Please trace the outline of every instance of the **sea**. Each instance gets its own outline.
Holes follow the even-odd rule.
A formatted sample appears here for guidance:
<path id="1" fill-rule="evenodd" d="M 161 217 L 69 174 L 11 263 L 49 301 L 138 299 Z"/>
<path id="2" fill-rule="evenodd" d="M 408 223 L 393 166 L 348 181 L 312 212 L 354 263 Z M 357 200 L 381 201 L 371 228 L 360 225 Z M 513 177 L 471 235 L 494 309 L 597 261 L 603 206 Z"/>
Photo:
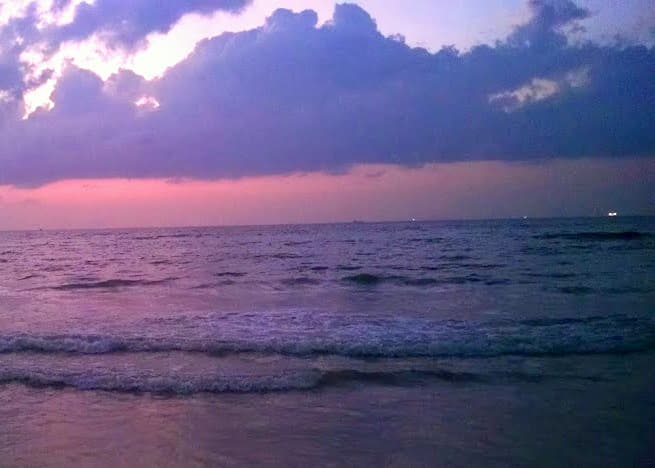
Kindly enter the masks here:
<path id="1" fill-rule="evenodd" d="M 614 217 L 610 218 L 536 219 L 379 223 L 0 232 L 0 466 L 201 466 L 655 466 L 655 217 Z"/>

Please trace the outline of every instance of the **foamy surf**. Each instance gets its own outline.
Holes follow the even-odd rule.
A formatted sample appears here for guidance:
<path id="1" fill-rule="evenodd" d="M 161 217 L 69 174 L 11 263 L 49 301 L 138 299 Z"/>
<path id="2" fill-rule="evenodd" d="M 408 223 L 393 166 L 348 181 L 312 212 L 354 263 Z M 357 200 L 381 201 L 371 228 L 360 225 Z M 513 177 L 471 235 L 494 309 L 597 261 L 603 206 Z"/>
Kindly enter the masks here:
<path id="1" fill-rule="evenodd" d="M 248 353 L 252 352 L 296 356 L 329 355 L 366 358 L 441 357 L 492 357 L 508 355 L 544 356 L 551 355 L 625 353 L 645 351 L 655 348 L 655 323 L 651 318 L 622 316 L 595 316 L 584 318 L 536 319 L 513 322 L 489 323 L 454 321 L 444 322 L 416 319 L 379 319 L 372 323 L 361 320 L 346 320 L 323 315 L 313 316 L 311 320 L 285 320 L 281 317 L 263 315 L 258 317 L 217 320 L 213 325 L 205 322 L 202 336 L 181 336 L 173 334 L 167 337 L 142 335 L 121 336 L 81 334 L 59 335 L 17 333 L 0 335 L 0 353 L 34 352 L 39 353 L 101 354 L 114 353 L 147 352 L 154 353 L 176 351 L 212 354 Z"/>
<path id="2" fill-rule="evenodd" d="M 136 369 L 130 366 L 116 367 L 93 367 L 82 370 L 78 367 L 64 368 L 8 366 L 0 370 L 0 385 L 18 384 L 36 388 L 68 388 L 86 391 L 95 390 L 124 393 L 149 393 L 167 395 L 191 395 L 201 393 L 257 393 L 307 391 L 346 385 L 414 386 L 440 382 L 446 384 L 468 384 L 483 383 L 488 384 L 514 382 L 541 382 L 551 380 L 599 380 L 594 376 L 529 372 L 522 370 L 506 370 L 475 373 L 469 371 L 435 366 L 420 368 L 393 366 L 387 369 L 383 363 L 372 369 L 337 368 L 325 369 L 311 367 L 265 373 L 241 373 L 209 371 L 205 368 L 195 373 L 156 372 L 152 370 Z"/>

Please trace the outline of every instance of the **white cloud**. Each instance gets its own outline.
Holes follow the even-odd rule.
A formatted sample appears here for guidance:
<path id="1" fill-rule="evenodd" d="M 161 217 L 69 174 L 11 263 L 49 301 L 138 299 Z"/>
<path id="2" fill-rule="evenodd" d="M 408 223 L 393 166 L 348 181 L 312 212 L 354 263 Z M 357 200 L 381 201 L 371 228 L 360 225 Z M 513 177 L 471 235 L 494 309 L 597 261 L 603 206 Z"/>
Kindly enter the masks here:
<path id="1" fill-rule="evenodd" d="M 488 99 L 490 103 L 494 103 L 501 106 L 505 112 L 513 112 L 526 106 L 532 104 L 548 99 L 560 93 L 567 88 L 583 88 L 589 85 L 590 80 L 589 75 L 589 67 L 581 67 L 566 73 L 561 79 L 534 78 L 529 82 L 515 89 L 489 95 Z"/>
<path id="2" fill-rule="evenodd" d="M 541 78 L 533 78 L 530 82 L 516 89 L 490 95 L 489 100 L 490 103 L 497 103 L 501 105 L 506 112 L 511 112 L 530 104 L 544 100 L 556 94 L 560 91 L 560 86 L 558 82 L 552 80 Z"/>
<path id="3" fill-rule="evenodd" d="M 9 102 L 13 100 L 13 99 L 10 93 L 6 91 L 2 90 L 0 90 L 0 104 Z"/>
<path id="4" fill-rule="evenodd" d="M 82 3 L 93 5 L 96 0 L 72 0 L 64 7 L 58 10 L 53 9 L 55 0 L 5 0 L 0 5 L 0 26 L 8 23 L 11 19 L 24 17 L 29 8 L 35 8 L 36 14 L 38 21 L 36 25 L 39 28 L 44 28 L 53 25 L 60 26 L 72 22 L 77 6 Z"/>
<path id="5" fill-rule="evenodd" d="M 590 77 L 589 75 L 590 71 L 589 67 L 585 66 L 571 71 L 565 75 L 564 80 L 570 87 L 575 88 L 583 88 L 589 85 L 590 81 Z"/>
<path id="6" fill-rule="evenodd" d="M 157 99 L 151 96 L 142 96 L 133 103 L 141 110 L 144 111 L 153 111 L 159 108 L 160 104 Z"/>

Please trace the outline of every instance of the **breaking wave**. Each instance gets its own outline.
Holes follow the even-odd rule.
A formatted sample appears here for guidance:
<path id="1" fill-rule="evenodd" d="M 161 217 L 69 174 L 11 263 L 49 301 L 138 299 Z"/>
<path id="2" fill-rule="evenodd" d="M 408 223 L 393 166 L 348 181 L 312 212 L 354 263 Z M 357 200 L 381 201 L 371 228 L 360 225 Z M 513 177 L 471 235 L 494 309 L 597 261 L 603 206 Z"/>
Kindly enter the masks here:
<path id="1" fill-rule="evenodd" d="M 466 383 L 504 381 L 538 382 L 558 379 L 599 380 L 593 376 L 553 375 L 511 371 L 480 374 L 442 369 L 415 369 L 366 371 L 351 369 L 338 369 L 326 370 L 312 368 L 265 375 L 204 375 L 166 376 L 143 373 L 117 372 L 107 369 L 97 369 L 87 372 L 65 372 L 61 371 L 20 369 L 0 370 L 0 385 L 20 384 L 36 388 L 70 388 L 80 390 L 95 390 L 125 393 L 151 393 L 163 395 L 189 395 L 201 393 L 263 393 L 316 390 L 356 383 L 396 386 L 420 385 L 433 381 L 440 381 L 448 383 Z"/>
<path id="2" fill-rule="evenodd" d="M 450 357 L 469 358 L 515 355 L 528 356 L 555 356 L 579 354 L 614 354 L 638 352 L 655 349 L 655 324 L 652 319 L 623 316 L 601 316 L 586 318 L 536 319 L 523 321 L 498 323 L 436 322 L 421 320 L 378 320 L 368 323 L 323 323 L 314 321 L 312 330 L 307 329 L 300 319 L 295 322 L 278 322 L 254 315 L 252 324 L 242 320 L 234 328 L 226 318 L 221 323 L 226 328 L 216 328 L 207 335 L 198 338 L 131 336 L 80 335 L 40 335 L 21 333 L 0 335 L 0 353 L 32 352 L 45 353 L 98 354 L 126 352 L 164 352 L 177 351 L 212 354 L 257 353 L 296 356 L 333 355 L 360 358 Z"/>

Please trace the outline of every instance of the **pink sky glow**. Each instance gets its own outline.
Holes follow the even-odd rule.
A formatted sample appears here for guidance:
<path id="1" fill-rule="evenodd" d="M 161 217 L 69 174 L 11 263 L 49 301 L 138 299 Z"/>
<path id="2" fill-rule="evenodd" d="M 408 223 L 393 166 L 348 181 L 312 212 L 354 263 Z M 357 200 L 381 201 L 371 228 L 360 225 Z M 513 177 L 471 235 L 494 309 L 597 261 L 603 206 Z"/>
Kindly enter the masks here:
<path id="1" fill-rule="evenodd" d="M 146 179 L 65 180 L 34 188 L 0 186 L 0 229 L 71 228 L 101 227 L 264 224 L 369 220 L 437 219 L 569 215 L 602 215 L 611 210 L 626 213 L 653 213 L 653 200 L 648 200 L 649 187 L 655 184 L 654 160 L 637 158 L 629 160 L 590 159 L 564 160 L 525 164 L 505 162 L 467 162 L 432 164 L 413 169 L 389 165 L 360 165 L 343 174 L 307 173 L 213 181 Z M 599 200 L 615 199 L 613 206 L 598 205 Z M 576 200 L 576 208 L 568 208 L 567 203 L 574 196 Z M 640 186 L 635 188 L 635 180 L 640 180 Z"/>

